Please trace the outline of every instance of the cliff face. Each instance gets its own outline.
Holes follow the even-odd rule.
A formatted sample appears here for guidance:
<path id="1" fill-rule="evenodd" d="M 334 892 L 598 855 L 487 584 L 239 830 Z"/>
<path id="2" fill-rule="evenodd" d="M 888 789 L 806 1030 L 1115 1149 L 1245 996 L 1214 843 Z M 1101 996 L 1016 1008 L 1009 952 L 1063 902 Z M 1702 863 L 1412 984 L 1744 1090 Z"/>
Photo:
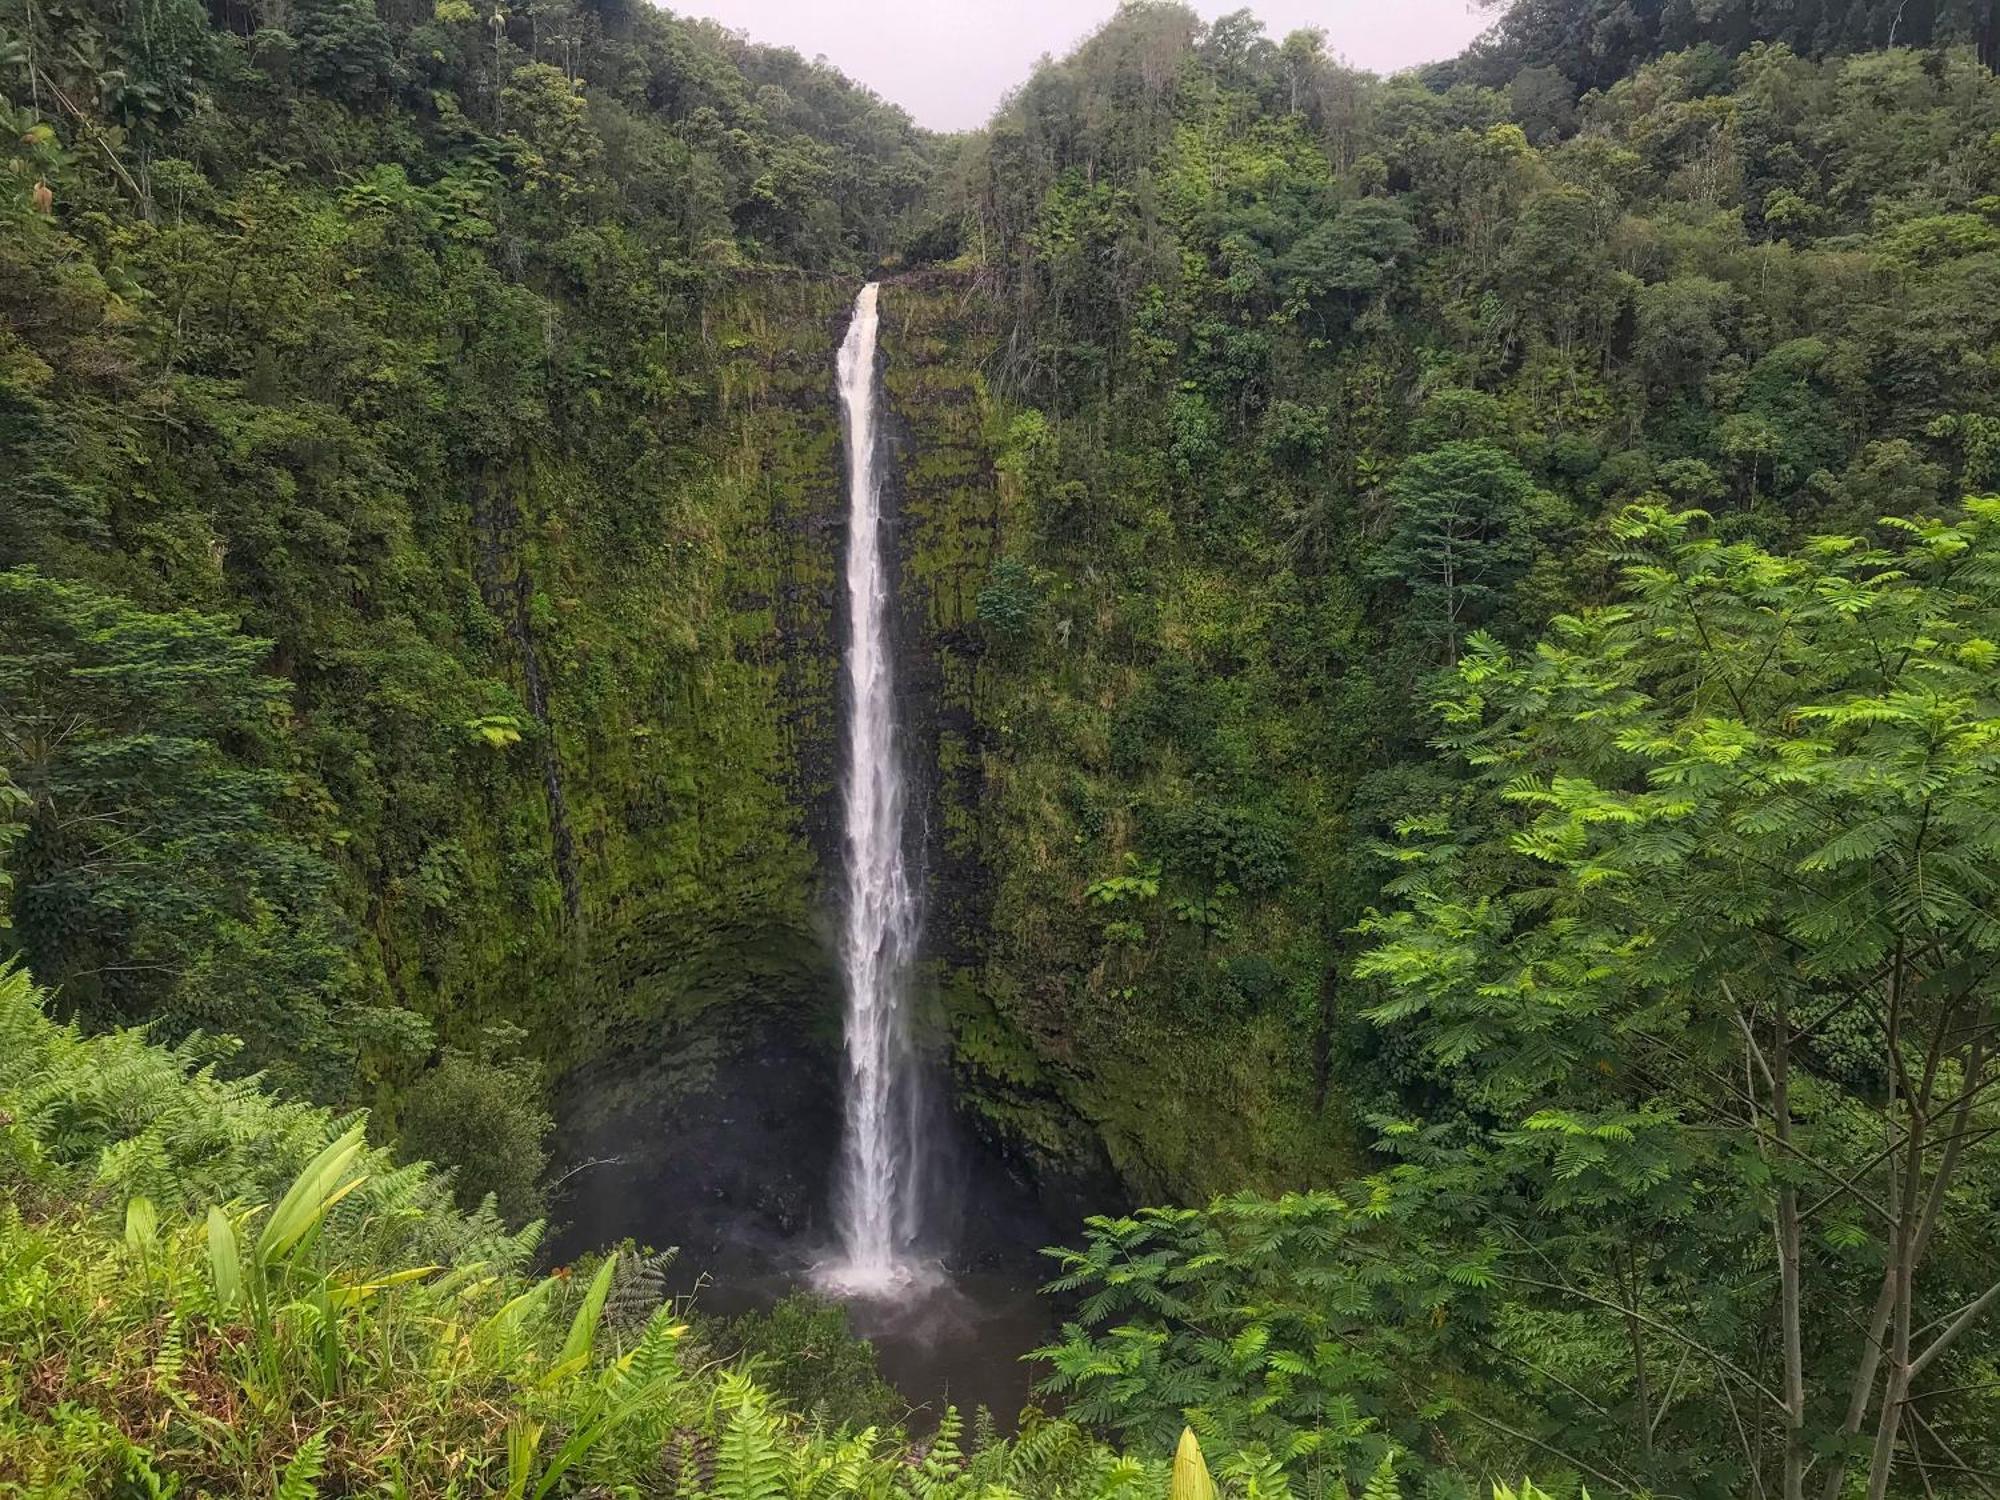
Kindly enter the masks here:
<path id="1" fill-rule="evenodd" d="M 832 370 L 854 288 L 844 278 L 765 275 L 743 278 L 705 313 L 702 338 L 715 353 L 702 470 L 681 479 L 708 525 L 685 538 L 696 564 L 633 594 L 624 605 L 634 619 L 696 620 L 680 638 L 656 638 L 619 665 L 605 733 L 571 735 L 601 786 L 587 847 L 596 865 L 583 902 L 565 1007 L 538 1026 L 540 1045 L 559 1070 L 557 1162 L 594 1164 L 566 1186 L 560 1206 L 574 1250 L 632 1235 L 685 1248 L 697 1264 L 742 1263 L 747 1243 L 772 1245 L 821 1228 L 838 1129 L 839 992 L 829 916 L 838 874 L 839 572 L 844 519 L 840 424 Z"/>
<path id="2" fill-rule="evenodd" d="M 1105 1182 L 1107 1159 L 1064 1078 L 1022 1032 L 1006 999 L 1014 975 L 995 955 L 1007 945 L 994 926 L 996 897 L 1005 876 L 1006 847 L 997 837 L 1007 725 L 996 699 L 1016 667 L 996 656 L 991 632 L 981 627 L 978 602 L 1019 521 L 1018 487 L 1002 469 L 1009 417 L 988 386 L 986 372 L 1003 333 L 1001 310 L 974 277 L 935 270 L 893 278 L 882 292 L 883 381 L 891 450 L 888 483 L 896 524 L 904 727 L 911 766 L 921 785 L 919 838 L 925 873 L 927 962 L 923 982 L 926 1025 L 949 1064 L 957 1112 L 987 1148 L 999 1151 L 1057 1199 L 1078 1188 L 1101 1203 L 1118 1189 Z"/>
<path id="3" fill-rule="evenodd" d="M 490 881 L 469 880 L 454 943 L 431 929 L 423 905 L 393 882 L 378 904 L 372 939 L 416 1008 L 455 1019 L 500 1015 L 524 1024 L 549 1062 L 569 1069 L 741 1002 L 821 1002 L 825 985 L 813 918 L 836 713 L 832 597 L 838 537 L 838 431 L 826 374 L 826 352 L 838 334 L 847 289 L 837 280 L 763 275 L 739 280 L 701 307 L 700 459 L 669 468 L 604 465 L 585 441 L 484 480 L 474 507 L 474 585 L 504 629 L 496 654 L 533 722 L 488 791 L 464 787 L 465 838 L 505 815 L 527 822 L 493 864 Z M 636 559 L 599 531 L 597 510 L 614 494 L 650 512 L 654 547 Z M 540 864 L 526 902 L 509 874 Z M 460 949 L 445 969 L 413 958 Z"/>
<path id="4" fill-rule="evenodd" d="M 20 957 L 85 1027 L 147 1022 L 165 1039 L 199 1030 L 240 1039 L 236 1065 L 328 1105 L 373 1107 L 381 1131 L 466 1168 L 504 1160 L 514 1212 L 541 1164 L 532 1059 L 572 1098 L 630 1048 L 702 1041 L 704 1026 L 782 1011 L 820 1049 L 833 1019 L 819 924 L 834 736 L 838 441 L 829 365 L 860 269 L 907 236 L 941 143 L 831 68 L 644 5 L 478 16 L 467 6 L 341 4 L 262 18 L 229 6 L 79 4 L 9 13 L 0 100 L 13 144 L 0 160 L 0 869 L 0 958 Z"/>
<path id="5" fill-rule="evenodd" d="M 772 1150 L 807 1184 L 835 1091 L 839 1006 L 828 937 L 838 869 L 840 434 L 832 364 L 862 267 L 911 235 L 940 143 L 798 59 L 729 45 L 642 8 L 551 62 L 533 18 L 496 30 L 451 16 L 377 17 L 356 33 L 380 67 L 301 72 L 196 23 L 153 61 L 192 92 L 150 127 L 141 182 L 54 130 L 0 172 L 0 569 L 18 618 L 0 645 L 0 671 L 37 685 L 31 725 L 132 755 L 139 782 L 103 755 L 0 755 L 0 774 L 41 790 L 32 829 L 12 846 L 20 952 L 82 1022 L 241 1035 L 242 1063 L 323 1102 L 369 1105 L 416 1149 L 518 1159 L 524 1200 L 540 1123 L 516 1051 L 553 1079 L 571 1145 L 642 1095 L 664 1109 L 709 1109 L 721 1143 L 739 1106 L 808 1124 Z M 1049 590 L 1060 569 L 1118 578 L 1115 550 L 1042 557 L 1049 505 L 1032 413 L 1006 410 L 986 384 L 1010 318 L 974 278 L 938 271 L 889 278 L 882 329 L 904 700 L 929 918 L 925 1021 L 976 1132 L 1045 1183 L 1114 1172 L 1143 1194 L 1196 1190 L 1274 1152 L 1254 1125 L 1217 1160 L 1164 1093 L 1239 1095 L 1204 1024 L 1162 1020 L 1102 941 L 1092 886 L 1136 847 L 1114 786 L 1100 809 L 1073 794 L 1097 768 L 1118 674 L 1071 669 L 1110 660 Z M 76 795 L 65 776 L 138 828 L 146 855 L 69 839 L 50 810 Z M 485 1118 L 518 1103 L 508 1144 L 421 1141 L 419 1109 L 456 1078 L 440 1116 Z M 105 47 L 73 49 L 70 98 L 105 98 L 90 60 L 145 39 L 117 6 L 79 12 Z M 91 687 L 113 645 L 166 685 L 135 708 Z M 202 689 L 180 654 L 235 683 L 234 696 Z M 738 1070 L 777 1058 L 796 1063 L 737 1090 Z M 1234 1050 L 1261 1077 L 1269 1049 Z"/>
<path id="6" fill-rule="evenodd" d="M 716 1154 L 754 1161 L 758 1185 L 723 1172 L 705 1196 L 779 1235 L 822 1214 L 838 1083 L 839 990 L 832 946 L 838 887 L 844 493 L 833 363 L 854 287 L 831 280 L 746 282 L 718 315 L 717 493 L 706 504 L 728 520 L 708 542 L 714 567 L 697 581 L 708 627 L 650 691 L 673 694 L 676 731 L 636 766 L 578 734 L 562 743 L 572 780 L 599 784 L 578 827 L 586 867 L 575 976 L 578 1024 L 542 1028 L 542 1043 L 566 1071 L 562 1158 L 626 1155 L 629 1163 L 574 1204 L 582 1216 L 664 1180 L 708 1179 Z M 885 503 L 896 589 L 900 719 L 913 789 L 911 842 L 922 869 L 926 932 L 920 1025 L 948 1069 L 951 1096 L 982 1160 L 995 1152 L 1050 1194 L 1101 1204 L 1119 1193 L 1089 1098 L 1101 1071 L 1089 1049 L 1023 1028 L 1022 990 L 1048 982 L 1035 955 L 1039 919 L 1021 920 L 1007 706 L 1035 685 L 1037 668 L 982 627 L 978 606 L 1017 522 L 1022 487 L 1008 469 L 1009 416 L 988 389 L 985 372 L 1000 335 L 999 310 L 971 278 L 936 271 L 888 279 L 880 299 Z M 680 792 L 620 828 L 602 814 L 610 789 L 660 776 Z M 632 713 L 645 698 L 637 665 L 619 700 Z M 1036 904 L 1076 907 L 1080 890 L 1049 888 Z M 754 809 L 759 837 L 737 839 L 735 814 Z M 721 1114 L 750 1126 L 724 1142 Z M 1165 1176 L 1143 1168 L 1127 1178 L 1151 1186 Z M 672 1195 L 682 1223 L 699 1207 Z"/>
<path id="7" fill-rule="evenodd" d="M 233 1012 L 216 1001 L 207 955 L 128 998 L 69 982 L 86 961 L 52 938 L 28 956 L 89 1022 L 160 1017 L 246 1034 L 252 1061 L 291 1067 L 286 1084 L 378 1109 L 390 1123 L 440 1045 L 481 1051 L 504 1021 L 558 1074 L 737 1001 L 825 1006 L 816 899 L 836 721 L 833 586 L 839 539 L 838 426 L 828 372 L 853 285 L 844 277 L 735 269 L 666 284 L 642 249 L 612 236 L 570 247 L 599 257 L 564 279 L 535 266 L 536 290 L 502 281 L 484 261 L 425 240 L 416 208 L 363 210 L 308 182 L 287 207 L 325 232 L 239 261 L 229 313 L 195 307 L 203 359 L 229 373 L 190 373 L 154 356 L 162 294 L 90 270 L 115 253 L 51 223 L 7 243 L 8 308 L 66 297 L 67 320 L 8 318 L 0 396 L 36 419 L 0 424 L 0 566 L 74 581 L 76 604 L 155 638 L 247 653 L 283 700 L 252 728 L 206 723 L 201 693 L 149 710 L 153 732 L 171 711 L 207 753 L 283 786 L 256 827 L 320 903 L 326 1023 L 309 1020 L 293 973 L 260 957 Z M 230 929 L 249 954 L 296 952 L 237 881 Z M 66 495 L 89 495 L 102 513 L 73 536 L 43 514 Z M 176 234 L 181 256 L 220 258 L 222 238 L 191 218 Z M 116 796 L 150 808 L 158 787 L 119 787 Z M 60 848 L 36 856 L 62 875 Z"/>
<path id="8" fill-rule="evenodd" d="M 1043 414 L 1007 405 L 988 385 L 1006 327 L 1003 306 L 973 276 L 933 270 L 890 279 L 882 294 L 885 385 L 892 422 L 907 713 L 913 763 L 924 778 L 932 1023 L 946 1039 L 960 1114 L 1056 1195 L 1104 1205 L 1120 1196 L 1198 1198 L 1233 1182 L 1288 1186 L 1311 1180 L 1346 1151 L 1339 1111 L 1327 1109 L 1296 1029 L 1281 1016 L 1187 999 L 1226 987 L 1246 951 L 1309 946 L 1315 891 L 1301 887 L 1291 913 L 1260 902 L 1227 930 L 1193 921 L 1146 881 L 1139 830 L 1149 767 L 1120 763 L 1117 727 L 1147 691 L 1154 643 L 1118 621 L 1145 599 L 1148 557 L 1133 555 L 1130 536 L 1065 540 L 1091 512 L 1114 529 L 1123 499 L 1079 465 L 1067 464 Z M 1079 430 L 1064 442 L 1087 453 L 1110 445 Z"/>

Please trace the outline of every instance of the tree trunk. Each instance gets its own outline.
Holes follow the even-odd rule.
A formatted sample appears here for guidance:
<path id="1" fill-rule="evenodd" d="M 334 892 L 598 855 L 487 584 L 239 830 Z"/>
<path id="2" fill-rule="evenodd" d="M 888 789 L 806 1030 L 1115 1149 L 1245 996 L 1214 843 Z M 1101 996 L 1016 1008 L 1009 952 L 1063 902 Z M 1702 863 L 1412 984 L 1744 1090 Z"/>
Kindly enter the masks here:
<path id="1" fill-rule="evenodd" d="M 1804 1478 L 1809 1456 L 1805 1439 L 1806 1400 L 1802 1332 L 1802 1263 L 1800 1223 L 1795 1185 L 1785 1182 L 1778 1191 L 1776 1237 L 1780 1276 L 1780 1304 L 1784 1367 L 1785 1441 L 1783 1460 L 1783 1493 L 1786 1500 L 1804 1500 Z M 1774 1039 L 1770 1063 L 1773 1124 L 1778 1139 L 1789 1157 L 1792 1133 L 1789 1099 L 1789 1072 L 1791 1037 L 1788 1006 L 1780 997 L 1774 1019 Z"/>

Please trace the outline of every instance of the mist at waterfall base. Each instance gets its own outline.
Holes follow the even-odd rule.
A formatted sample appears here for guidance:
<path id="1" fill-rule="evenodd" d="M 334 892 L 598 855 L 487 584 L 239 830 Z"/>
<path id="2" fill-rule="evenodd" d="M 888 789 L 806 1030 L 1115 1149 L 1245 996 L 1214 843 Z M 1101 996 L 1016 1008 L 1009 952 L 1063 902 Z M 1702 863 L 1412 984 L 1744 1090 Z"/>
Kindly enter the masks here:
<path id="1" fill-rule="evenodd" d="M 841 1256 L 835 1188 L 839 1176 L 845 1061 L 837 1013 L 829 1003 L 810 1017 L 780 1010 L 659 1049 L 634 1048 L 565 1099 L 556 1148 L 557 1173 L 571 1171 L 552 1205 L 559 1229 L 545 1250 L 551 1264 L 563 1264 L 627 1239 L 648 1248 L 679 1247 L 668 1284 L 700 1316 L 727 1318 L 768 1307 L 796 1289 L 827 1295 L 818 1273 Z M 882 1374 L 913 1405 L 912 1428 L 924 1431 L 947 1400 L 967 1412 L 984 1405 L 1009 1429 L 1037 1374 L 1019 1356 L 1051 1339 L 1059 1313 L 1036 1289 L 1053 1271 L 1039 1247 L 1079 1239 L 1081 1222 L 1054 1221 L 1029 1185 L 940 1108 L 936 1163 L 946 1218 L 935 1253 L 939 1274 L 927 1284 L 881 1298 L 843 1298 L 853 1330 L 874 1344 Z"/>
<path id="2" fill-rule="evenodd" d="M 1032 1375 L 1019 1356 L 1047 1339 L 1053 1319 L 1034 1291 L 1047 1269 L 1035 1250 L 1056 1237 L 1024 1185 L 962 1137 L 915 1039 L 912 1016 L 921 933 L 920 888 L 896 706 L 892 560 L 878 469 L 877 286 L 860 291 L 836 363 L 846 466 L 840 885 L 834 940 L 843 1010 L 837 1054 L 766 1016 L 746 1035 L 710 1039 L 709 1058 L 662 1054 L 658 1089 L 627 1070 L 609 1109 L 596 1099 L 565 1126 L 560 1158 L 587 1163 L 563 1198 L 568 1225 L 557 1248 L 585 1248 L 626 1239 L 681 1246 L 679 1291 L 694 1293 L 698 1311 L 724 1317 L 769 1304 L 801 1284 L 846 1303 L 853 1330 L 874 1344 L 882 1374 L 918 1408 L 917 1426 L 949 1400 L 968 1411 L 984 1405 L 1008 1425 L 1029 1396 Z M 707 1087 L 687 1086 L 706 1067 Z"/>

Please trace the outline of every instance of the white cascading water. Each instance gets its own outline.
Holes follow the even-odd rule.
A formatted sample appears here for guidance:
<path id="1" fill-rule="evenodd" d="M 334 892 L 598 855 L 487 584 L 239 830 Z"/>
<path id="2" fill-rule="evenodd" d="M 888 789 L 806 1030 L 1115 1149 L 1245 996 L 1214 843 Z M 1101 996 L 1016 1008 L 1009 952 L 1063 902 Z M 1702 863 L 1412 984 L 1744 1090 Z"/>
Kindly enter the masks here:
<path id="1" fill-rule="evenodd" d="M 846 993 L 846 1128 L 837 1196 L 842 1258 L 821 1268 L 823 1281 L 835 1290 L 859 1295 L 905 1286 L 922 1273 L 913 1251 L 919 1236 L 916 1065 L 904 1003 L 918 929 L 917 906 L 905 860 L 904 783 L 896 726 L 888 575 L 882 551 L 880 492 L 876 472 L 876 403 L 877 285 L 869 282 L 859 293 L 836 366 L 846 440 L 849 517 L 845 566 L 848 618 L 846 759 L 844 785 L 845 912 L 840 953 Z"/>

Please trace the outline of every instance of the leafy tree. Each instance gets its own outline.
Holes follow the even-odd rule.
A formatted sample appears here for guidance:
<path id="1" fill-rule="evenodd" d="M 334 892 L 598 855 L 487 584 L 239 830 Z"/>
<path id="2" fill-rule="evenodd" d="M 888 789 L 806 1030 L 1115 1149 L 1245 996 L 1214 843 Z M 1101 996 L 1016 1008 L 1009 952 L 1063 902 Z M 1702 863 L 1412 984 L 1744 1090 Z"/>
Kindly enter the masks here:
<path id="1" fill-rule="evenodd" d="M 421 1084 L 412 1090 L 396 1124 L 403 1155 L 454 1167 L 452 1184 L 459 1202 L 470 1213 L 489 1201 L 508 1222 L 523 1223 L 537 1217 L 543 1206 L 540 1182 L 547 1159 L 546 1139 L 554 1123 L 541 1105 L 543 1090 L 540 1066 L 518 1052 L 526 1034 L 516 1025 L 501 1022 L 485 1028 L 474 1050 L 446 1047 L 439 1062 L 423 1074 Z"/>
<path id="2" fill-rule="evenodd" d="M 1003 557 L 995 561 L 984 584 L 975 597 L 975 611 L 981 625 L 1000 644 L 1022 641 L 1031 630 L 1041 606 L 1040 590 L 1032 571 L 1017 558 Z"/>
<path id="3" fill-rule="evenodd" d="M 1329 217 L 1300 236 L 1284 255 L 1280 267 L 1288 303 L 1314 308 L 1324 320 L 1334 308 L 1354 308 L 1386 285 L 1397 264 L 1411 253 L 1417 236 L 1402 206 L 1392 199 L 1370 197 L 1344 203 Z"/>
<path id="4" fill-rule="evenodd" d="M 1270 1457 L 1308 1497 L 1344 1494 L 1349 1479 L 1363 1484 L 1392 1450 L 1396 1435 L 1417 1435 L 1411 1385 L 1450 1337 L 1441 1332 L 1489 1281 L 1481 1255 L 1448 1265 L 1423 1254 L 1423 1193 L 1390 1176 L 1357 1184 L 1351 1195 L 1313 1193 L 1268 1200 L 1246 1195 L 1217 1200 L 1206 1209 L 1147 1209 L 1129 1217 L 1092 1217 L 1082 1248 L 1057 1252 L 1062 1271 L 1048 1289 L 1076 1299 L 1077 1317 L 1037 1356 L 1051 1364 L 1041 1389 L 1066 1397 L 1072 1414 L 1161 1453 L 1169 1450 L 1186 1422 L 1207 1442 Z"/>
<path id="5" fill-rule="evenodd" d="M 1690 1430 L 1672 1458 L 1653 1449 L 1680 1426 L 1658 1371 L 1698 1360 L 1742 1424 L 1735 1461 L 1711 1472 L 1791 1497 L 1840 1494 L 1851 1465 L 1880 1500 L 1902 1466 L 1948 1462 L 1939 1433 L 1991 1425 L 1951 1405 L 1989 1406 L 1978 1327 L 2000 1295 L 1982 1250 L 1985 1201 L 1996 1179 L 1992 1028 L 2000 962 L 2000 710 L 1992 671 L 2000 629 L 2000 501 L 1973 500 L 1955 519 L 1886 523 L 1880 543 L 1831 535 L 1786 556 L 1708 536 L 1701 513 L 1636 508 L 1616 523 L 1629 601 L 1566 618 L 1527 656 L 1478 637 L 1441 701 L 1446 742 L 1512 816 L 1467 841 L 1434 818 L 1410 821 L 1400 909 L 1365 924 L 1376 943 L 1360 968 L 1387 988 L 1374 1020 L 1421 1047 L 1437 1083 L 1488 1130 L 1490 1166 L 1540 1204 L 1539 1219 L 1501 1225 L 1521 1247 L 1499 1278 L 1624 1321 L 1634 1445 L 1648 1461 L 1708 1472 L 1727 1429 Z"/>
<path id="6" fill-rule="evenodd" d="M 1624 293 L 1605 242 L 1606 204 L 1580 187 L 1561 187 L 1536 195 L 1525 206 L 1508 248 L 1502 281 L 1509 308 L 1567 359 L 1582 345 L 1601 347 L 1607 330 L 1620 312 Z"/>
<path id="7" fill-rule="evenodd" d="M 308 0 L 297 9 L 291 24 L 297 43 L 298 68 L 304 82 L 336 98 L 362 105 L 378 102 L 397 79 L 398 69 L 392 35 L 372 5 L 353 0 Z"/>
<path id="8" fill-rule="evenodd" d="M 1634 349 L 1642 368 L 1658 390 L 1668 392 L 1701 380 L 1728 348 L 1726 325 L 1733 299 L 1728 286 L 1699 276 L 1682 276 L 1645 286 L 1637 295 Z"/>
<path id="9" fill-rule="evenodd" d="M 3 860 L 24 830 L 19 819 L 21 811 L 28 806 L 28 798 L 14 783 L 5 768 L 0 766 L 0 935 L 10 934 L 12 926 L 12 901 L 15 879 Z"/>
<path id="10" fill-rule="evenodd" d="M 15 939 L 37 974 L 60 986 L 64 1004 L 98 1024 L 161 1018 L 177 1033 L 200 1027 L 239 1032 L 254 1059 L 324 1082 L 349 1067 L 370 1032 L 346 1012 L 353 982 L 330 870 L 295 830 L 297 781 L 283 765 L 278 733 L 285 710 L 286 686 L 266 671 L 270 643 L 243 636 L 225 619 L 188 612 L 155 615 L 82 584 L 64 584 L 22 568 L 0 575 L 0 753 L 25 802 L 13 850 Z M 389 1024 L 375 1038 L 393 1047 L 408 1034 Z"/>
<path id="11" fill-rule="evenodd" d="M 1370 574 L 1380 581 L 1400 583 L 1409 595 L 1413 629 L 1423 638 L 1440 644 L 1446 661 L 1455 660 L 1462 635 L 1493 617 L 1511 583 L 1523 573 L 1532 555 L 1531 525 L 1538 491 L 1530 477 L 1506 451 L 1487 441 L 1454 441 L 1408 459 L 1388 486 L 1389 532 L 1369 562 Z"/>

